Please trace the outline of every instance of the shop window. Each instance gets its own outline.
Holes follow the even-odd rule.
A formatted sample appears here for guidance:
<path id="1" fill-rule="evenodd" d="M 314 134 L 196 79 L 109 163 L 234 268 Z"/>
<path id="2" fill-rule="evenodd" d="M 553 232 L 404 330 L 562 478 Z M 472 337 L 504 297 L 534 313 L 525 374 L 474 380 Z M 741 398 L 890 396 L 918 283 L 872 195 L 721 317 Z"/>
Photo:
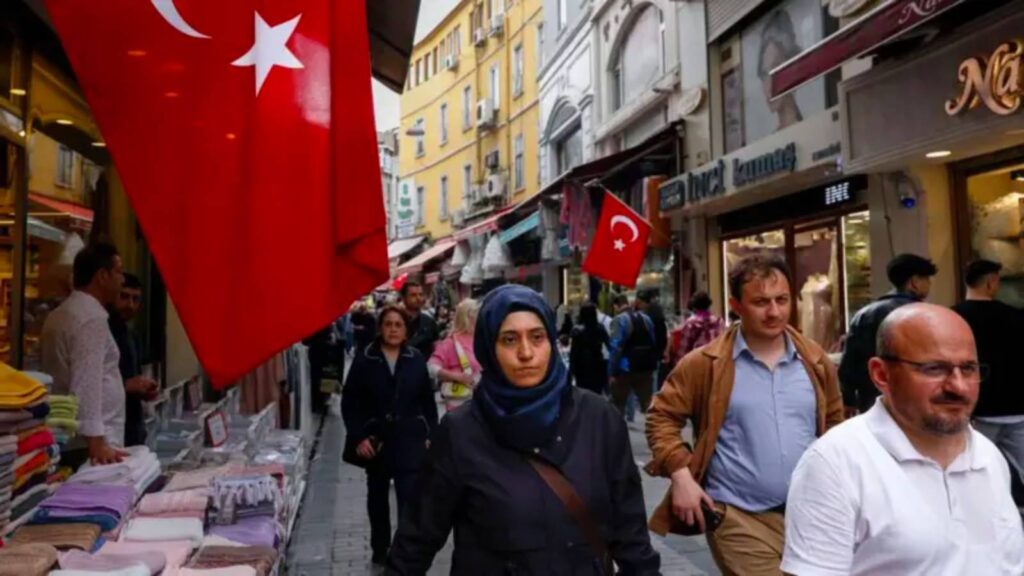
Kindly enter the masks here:
<path id="1" fill-rule="evenodd" d="M 774 100 L 770 100 L 770 71 L 819 42 L 837 25 L 818 0 L 786 0 L 741 31 L 741 78 L 723 77 L 723 90 L 726 101 L 726 135 L 736 128 L 736 101 L 742 101 L 742 117 L 743 143 L 750 144 L 825 110 L 834 98 L 837 75 L 831 75 L 817 79 L 786 95 Z M 742 87 L 742 98 L 728 92 L 736 89 L 737 82 Z M 737 139 L 734 134 L 728 144 L 735 145 Z"/>
<path id="2" fill-rule="evenodd" d="M 1000 289 L 997 298 L 1015 307 L 1024 307 L 1024 163 L 1010 167 L 968 177 L 966 187 L 969 218 L 969 243 L 971 260 L 981 258 L 994 261 L 1002 264 Z"/>
<path id="3" fill-rule="evenodd" d="M 871 303 L 872 299 L 871 286 L 871 263 L 869 217 L 869 213 L 865 211 L 847 215 L 842 218 L 843 235 L 845 256 L 846 312 L 846 319 L 852 319 L 859 310 Z"/>
<path id="4" fill-rule="evenodd" d="M 56 168 L 54 180 L 55 184 L 59 187 L 66 188 L 72 188 L 74 184 L 75 153 L 69 148 L 63 145 L 58 145 Z"/>

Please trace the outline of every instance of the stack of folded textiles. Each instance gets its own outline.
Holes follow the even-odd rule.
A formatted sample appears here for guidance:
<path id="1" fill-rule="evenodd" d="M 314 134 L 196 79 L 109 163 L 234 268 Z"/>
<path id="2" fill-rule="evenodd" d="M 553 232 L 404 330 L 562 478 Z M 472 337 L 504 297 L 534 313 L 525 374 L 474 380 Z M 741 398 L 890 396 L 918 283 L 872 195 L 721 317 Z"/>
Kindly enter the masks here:
<path id="1" fill-rule="evenodd" d="M 53 436 L 47 432 L 44 421 L 50 409 L 47 400 L 47 392 L 42 384 L 5 364 L 0 363 L 0 527 L 0 536 L 10 533 L 28 519 L 38 503 L 48 495 L 47 477 L 51 471 L 53 457 L 60 455 L 53 446 Z"/>
<path id="2" fill-rule="evenodd" d="M 204 488 L 195 489 L 176 492 L 164 492 L 144 495 L 140 502 L 136 511 L 135 517 L 170 518 L 193 518 L 204 521 L 206 511 L 209 501 L 209 490 Z"/>
<path id="3" fill-rule="evenodd" d="M 244 470 L 234 472 L 225 477 L 215 479 L 212 491 L 213 505 L 215 509 L 222 510 L 229 506 L 234 510 L 235 523 L 228 525 L 215 525 L 210 528 L 210 533 L 249 546 L 259 546 L 269 548 L 275 548 L 279 541 L 280 527 L 276 516 L 282 501 L 281 483 L 273 475 L 263 473 L 247 474 Z"/>
<path id="4" fill-rule="evenodd" d="M 118 574 L 125 570 L 131 570 L 133 574 L 138 574 L 142 576 L 154 576 L 164 571 L 166 566 L 166 558 L 164 554 L 157 551 L 127 552 L 119 554 L 90 554 L 76 550 L 59 553 L 58 560 L 61 570 L 49 573 L 53 575 L 61 575 L 71 571 L 78 573 L 87 573 Z"/>
<path id="5" fill-rule="evenodd" d="M 57 561 L 58 553 L 54 547 L 43 544 L 15 544 L 0 549 L 0 576 L 43 576 L 47 574 Z"/>
<path id="6" fill-rule="evenodd" d="M 277 552 L 271 548 L 255 546 L 204 546 L 188 564 L 188 568 L 198 570 L 204 570 L 226 568 L 238 566 L 246 566 L 252 568 L 256 576 L 268 576 L 271 572 L 277 557 Z"/>
<path id="7" fill-rule="evenodd" d="M 45 423 L 51 428 L 58 444 L 64 446 L 78 434 L 78 401 L 76 397 L 69 395 L 51 395 L 49 399 L 50 411 Z"/>
<path id="8" fill-rule="evenodd" d="M 40 525 L 27 525 L 20 528 L 10 537 L 9 542 L 16 544 L 47 544 L 59 550 L 65 550 L 76 549 L 86 551 L 91 551 L 95 548 L 100 536 L 100 527 L 94 524 L 84 523 L 74 524 Z"/>
<path id="9" fill-rule="evenodd" d="M 100 527 L 101 532 L 108 533 L 115 532 L 129 513 L 135 500 L 134 489 L 129 486 L 90 484 L 64 484 L 49 498 L 43 501 L 28 525 L 47 525 L 81 523 L 93 524 Z"/>
<path id="10" fill-rule="evenodd" d="M 194 545 L 191 541 L 128 542 L 109 542 L 104 543 L 97 553 L 97 556 L 158 553 L 164 557 L 165 565 L 162 572 L 163 576 L 173 576 L 178 574 L 180 567 L 184 565 L 192 553 Z"/>
<path id="11" fill-rule="evenodd" d="M 161 469 L 157 457 L 145 446 L 136 446 L 127 449 L 129 456 L 120 463 L 99 466 L 88 464 L 84 465 L 73 475 L 68 479 L 68 483 L 103 484 L 108 484 L 132 486 L 135 491 L 136 498 L 141 497 L 147 490 L 160 476 Z"/>

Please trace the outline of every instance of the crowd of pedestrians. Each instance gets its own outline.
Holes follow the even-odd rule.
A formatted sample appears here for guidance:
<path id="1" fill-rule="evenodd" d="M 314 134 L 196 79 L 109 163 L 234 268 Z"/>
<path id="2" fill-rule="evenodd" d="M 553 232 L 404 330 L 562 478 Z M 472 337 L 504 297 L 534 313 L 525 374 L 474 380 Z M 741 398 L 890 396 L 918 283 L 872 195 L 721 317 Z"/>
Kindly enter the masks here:
<path id="1" fill-rule="evenodd" d="M 697 291 L 673 337 L 655 293 L 614 294 L 610 318 L 592 301 L 558 315 L 534 290 L 514 284 L 493 289 L 480 300 L 464 299 L 453 308 L 428 312 L 422 284 L 409 280 L 393 305 L 380 306 L 376 319 L 366 305 L 356 306 L 336 330 L 353 358 L 341 402 L 347 431 L 344 460 L 366 468 L 374 563 L 387 575 L 423 575 L 451 534 L 455 534 L 452 574 L 661 574 L 649 534 L 705 535 L 719 571 L 727 575 L 1024 575 L 1024 535 L 1019 507 L 1024 503 L 1024 398 L 1015 383 L 1015 335 L 1024 313 L 998 300 L 1000 265 L 982 259 L 965 269 L 966 298 L 951 310 L 925 303 L 937 268 L 924 257 L 902 253 L 886 267 L 893 290 L 854 315 L 840 364 L 791 325 L 795 296 L 787 263 L 773 256 L 752 255 L 730 267 L 727 285 L 731 325 L 713 313 L 709 294 Z M 643 414 L 652 457 L 643 470 L 670 479 L 670 491 L 649 519 L 645 515 L 639 471 L 628 440 L 632 406 Z M 393 537 L 387 495 L 393 482 L 401 518 Z M 685 427 L 692 426 L 693 442 L 683 441 Z M 438 423 L 438 398 L 445 414 Z"/>

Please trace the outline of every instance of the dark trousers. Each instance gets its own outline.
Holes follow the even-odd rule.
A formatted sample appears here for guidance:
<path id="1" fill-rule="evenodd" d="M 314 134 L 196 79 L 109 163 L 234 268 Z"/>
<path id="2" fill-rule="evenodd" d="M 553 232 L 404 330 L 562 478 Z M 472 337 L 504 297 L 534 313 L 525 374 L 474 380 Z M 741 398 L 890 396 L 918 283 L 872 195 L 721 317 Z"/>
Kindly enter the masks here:
<path id="1" fill-rule="evenodd" d="M 367 469 L 367 485 L 368 491 L 367 506 L 371 528 L 371 543 L 374 559 L 383 559 L 387 555 L 391 542 L 392 537 L 389 499 L 391 481 L 394 479 L 399 519 L 405 506 L 412 494 L 416 472 L 392 472 L 387 470 Z"/>

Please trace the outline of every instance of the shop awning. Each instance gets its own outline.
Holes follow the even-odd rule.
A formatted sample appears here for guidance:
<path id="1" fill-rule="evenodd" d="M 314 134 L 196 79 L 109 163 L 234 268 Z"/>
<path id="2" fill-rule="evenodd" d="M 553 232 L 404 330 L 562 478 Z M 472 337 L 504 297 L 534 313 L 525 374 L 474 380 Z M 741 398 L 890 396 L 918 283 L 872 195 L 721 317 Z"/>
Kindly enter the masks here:
<path id="1" fill-rule="evenodd" d="M 504 208 L 483 220 L 453 233 L 452 238 L 457 241 L 461 241 L 486 232 L 490 232 L 498 230 L 499 219 L 509 213 L 516 209 L 519 205 L 512 205 Z"/>
<path id="2" fill-rule="evenodd" d="M 94 218 L 94 214 L 93 210 L 77 204 L 52 198 L 36 192 L 29 192 L 29 200 L 57 212 L 62 213 L 75 218 L 92 222 Z"/>
<path id="3" fill-rule="evenodd" d="M 839 67 L 848 61 L 860 57 L 889 42 L 896 39 L 963 2 L 965 0 L 931 0 L 924 2 L 917 0 L 886 0 L 876 8 L 817 44 L 771 71 L 770 76 L 772 98 L 781 96 Z"/>
<path id="4" fill-rule="evenodd" d="M 38 238 L 58 243 L 64 242 L 67 236 L 67 232 L 33 217 L 28 217 L 27 220 L 29 235 Z M 9 226 L 13 227 L 15 224 L 14 220 L 1 220 L 0 226 Z"/>
<path id="5" fill-rule="evenodd" d="M 539 226 L 540 220 L 540 211 L 533 213 L 504 231 L 499 235 L 499 239 L 503 244 L 507 244 L 525 234 L 534 230 Z"/>
<path id="6" fill-rule="evenodd" d="M 425 265 L 429 262 L 447 255 L 454 248 L 457 243 L 455 240 L 447 239 L 439 242 L 408 261 L 397 268 L 397 274 L 408 273 L 416 273 L 421 271 Z"/>
<path id="7" fill-rule="evenodd" d="M 388 260 L 394 260 L 401 257 L 417 247 L 424 241 L 426 237 L 422 235 L 395 240 L 388 245 Z"/>

